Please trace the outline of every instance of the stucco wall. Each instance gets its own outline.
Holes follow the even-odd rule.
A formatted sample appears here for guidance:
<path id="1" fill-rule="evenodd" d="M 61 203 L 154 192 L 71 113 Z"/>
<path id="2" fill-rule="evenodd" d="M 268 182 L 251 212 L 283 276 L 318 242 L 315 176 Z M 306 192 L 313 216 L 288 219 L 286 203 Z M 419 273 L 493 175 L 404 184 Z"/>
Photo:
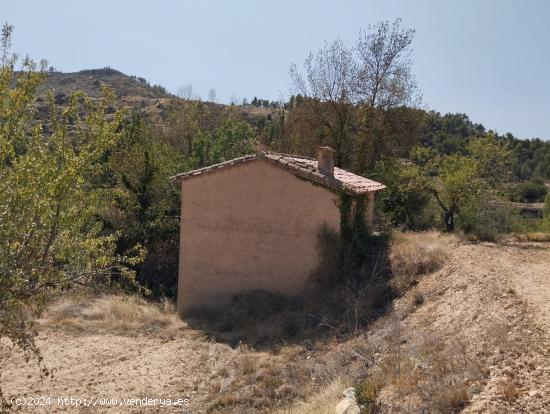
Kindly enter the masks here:
<path id="1" fill-rule="evenodd" d="M 240 291 L 260 289 L 287 294 L 297 294 L 307 285 L 309 275 L 318 266 L 317 238 L 319 230 L 324 223 L 334 230 L 338 230 L 340 219 L 337 195 L 322 187 L 301 179 L 282 169 L 260 160 L 227 168 L 210 174 L 184 180 L 181 187 L 182 201 L 178 295 L 178 309 L 181 314 L 192 307 L 222 304 Z"/>

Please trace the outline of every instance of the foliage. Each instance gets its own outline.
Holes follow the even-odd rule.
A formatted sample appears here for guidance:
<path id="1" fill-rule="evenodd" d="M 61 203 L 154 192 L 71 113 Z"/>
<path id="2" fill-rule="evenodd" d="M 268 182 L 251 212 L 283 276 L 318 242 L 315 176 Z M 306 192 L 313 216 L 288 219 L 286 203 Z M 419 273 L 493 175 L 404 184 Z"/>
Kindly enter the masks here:
<path id="1" fill-rule="evenodd" d="M 0 337 L 8 337 L 28 358 L 39 353 L 33 340 L 32 317 L 41 311 L 50 298 L 75 283 L 85 283 L 91 280 L 108 280 L 113 274 L 131 282 L 134 274 L 126 267 L 139 262 L 141 255 L 139 249 L 120 255 L 115 254 L 116 234 L 104 234 L 97 216 L 97 207 L 103 205 L 106 195 L 105 189 L 92 185 L 101 170 L 100 165 L 105 152 L 120 140 L 121 113 L 115 113 L 113 117 L 105 117 L 110 98 L 106 90 L 105 100 L 93 101 L 80 94 L 73 94 L 66 108 L 58 108 L 50 95 L 50 121 L 43 125 L 34 121 L 32 107 L 36 90 L 42 78 L 34 63 L 28 59 L 23 62 L 21 71 L 14 72 L 16 60 L 13 56 L 0 69 Z M 4 37 L 4 44 L 10 41 Z"/>
<path id="2" fill-rule="evenodd" d="M 418 137 L 421 146 L 430 148 L 441 154 L 447 154 L 456 153 L 465 154 L 469 143 L 473 139 L 490 134 L 505 148 L 509 151 L 510 159 L 507 174 L 510 174 L 513 180 L 550 179 L 550 141 L 545 141 L 538 138 L 532 139 L 518 139 L 511 134 L 499 135 L 491 131 L 487 131 L 483 125 L 473 122 L 464 114 L 448 114 L 442 115 L 437 112 L 431 111 L 426 113 L 426 117 Z"/>
<path id="3" fill-rule="evenodd" d="M 472 206 L 476 200 L 481 200 L 490 189 L 499 186 L 508 165 L 509 153 L 492 135 L 473 138 L 464 149 L 465 153 L 440 154 L 434 151 L 422 149 L 414 149 L 411 154 L 418 161 L 423 174 L 422 178 L 423 184 L 434 197 L 443 213 L 443 221 L 447 231 L 454 231 L 455 227 L 454 221 L 455 215 L 468 205 Z"/>
<path id="4" fill-rule="evenodd" d="M 487 181 L 493 186 L 508 178 L 507 175 L 510 170 L 510 151 L 492 134 L 487 134 L 482 136 L 476 137 L 471 140 L 466 147 L 467 153 L 476 163 L 477 172 L 477 176 Z"/>
<path id="5" fill-rule="evenodd" d="M 421 170 L 419 166 L 412 164 L 406 164 L 397 160 L 386 159 L 377 163 L 373 177 L 388 186 L 384 191 L 379 193 L 376 198 L 378 207 L 392 225 L 398 227 L 409 230 L 419 230 L 431 228 L 434 222 L 433 211 L 430 207 L 431 197 L 425 188 Z"/>
<path id="6" fill-rule="evenodd" d="M 277 108 L 280 106 L 280 102 L 275 101 L 271 101 L 263 99 L 260 98 L 260 99 L 255 96 L 253 96 L 255 97 L 251 100 L 250 105 L 258 107 L 271 108 Z"/>
<path id="7" fill-rule="evenodd" d="M 429 190 L 434 196 L 443 213 L 443 220 L 446 227 L 447 231 L 454 231 L 454 217 L 459 211 L 475 197 L 481 194 L 483 183 L 477 178 L 477 166 L 474 160 L 471 158 L 457 154 L 442 156 L 438 166 L 438 175 L 427 181 Z"/>
<path id="8" fill-rule="evenodd" d="M 358 382 L 355 388 L 356 394 L 356 399 L 359 405 L 363 407 L 362 411 L 366 414 L 374 414 L 380 411 L 379 403 L 378 405 L 377 401 L 378 393 L 382 385 L 374 380 L 366 379 Z"/>
<path id="9" fill-rule="evenodd" d="M 497 240 L 499 235 L 509 233 L 513 231 L 515 226 L 512 217 L 512 213 L 504 207 L 498 207 L 490 204 L 486 198 L 479 200 L 473 200 L 460 211 L 458 215 L 458 223 L 466 235 L 473 236 L 475 239 L 485 241 L 493 241 Z"/>
<path id="10" fill-rule="evenodd" d="M 133 267 L 136 272 L 136 280 L 154 296 L 176 297 L 177 279 L 180 199 L 179 190 L 168 178 L 176 173 L 217 163 L 253 152 L 254 131 L 248 123 L 219 112 L 203 103 L 186 101 L 168 110 L 167 128 L 159 129 L 149 119 L 136 115 L 125 125 L 119 143 L 109 151 L 102 180 L 113 192 L 112 202 L 100 214 L 109 230 L 120 232 L 116 250 L 121 252 L 138 242 L 148 251 L 143 262 Z"/>
<path id="11" fill-rule="evenodd" d="M 250 125 L 243 121 L 239 121 L 229 118 L 212 134 L 204 131 L 198 134 L 193 143 L 190 164 L 191 168 L 200 168 L 252 153 L 254 149 L 254 134 Z"/>
<path id="12" fill-rule="evenodd" d="M 463 154 L 467 151 L 465 148 L 471 138 L 486 133 L 485 128 L 480 124 L 475 124 L 469 120 L 466 114 L 448 114 L 442 115 L 437 112 L 431 111 L 426 114 L 425 122 L 419 137 L 421 146 L 431 148 L 438 153 L 443 154 L 449 154 L 457 152 Z"/>
<path id="13" fill-rule="evenodd" d="M 510 201 L 528 203 L 540 202 L 544 202 L 546 194 L 548 193 L 548 189 L 541 181 L 535 180 L 529 180 L 531 181 L 522 182 L 512 185 L 508 190 L 508 197 Z"/>
<path id="14" fill-rule="evenodd" d="M 415 103 L 416 85 L 411 74 L 410 46 L 414 36 L 414 30 L 401 28 L 401 20 L 397 19 L 391 24 L 387 21 L 381 21 L 361 32 L 355 46 L 351 49 L 346 47 L 340 39 L 326 44 L 314 54 L 310 53 L 304 64 L 305 78 L 299 71 L 296 65 L 292 65 L 290 70 L 295 90 L 305 96 L 332 103 L 363 103 L 373 107 L 386 109 Z"/>
<path id="15" fill-rule="evenodd" d="M 295 64 L 291 66 L 290 73 L 295 92 L 300 96 L 300 102 L 296 102 L 299 114 L 305 114 L 309 122 L 299 121 L 299 125 L 309 127 L 308 136 L 302 134 L 301 138 L 314 140 L 316 146 L 320 144 L 331 145 L 335 150 L 335 163 L 337 167 L 351 168 L 353 164 L 352 154 L 358 141 L 364 146 L 372 142 L 383 142 L 376 139 L 381 125 L 386 123 L 385 111 L 416 103 L 416 85 L 410 72 L 411 62 L 408 53 L 415 31 L 401 29 L 399 19 L 391 25 L 386 21 L 380 22 L 361 33 L 355 47 L 350 49 L 340 40 L 327 43 L 315 53 L 310 54 L 304 64 L 304 75 Z M 367 110 L 358 114 L 357 107 L 363 107 Z M 363 159 L 358 168 L 364 167 L 365 163 Z M 358 131 L 359 124 L 363 127 L 363 131 Z M 359 148 L 359 152 L 364 152 L 365 148 Z M 365 138 L 365 132 L 370 132 Z"/>
<path id="16" fill-rule="evenodd" d="M 505 138 L 507 145 L 512 151 L 513 157 L 512 171 L 516 180 L 545 179 L 550 179 L 550 141 L 545 141 L 537 138 L 521 140 L 514 137 L 508 133 Z"/>
<path id="17" fill-rule="evenodd" d="M 414 29 L 401 29 L 401 20 L 397 19 L 391 24 L 387 21 L 382 21 L 377 23 L 361 33 L 355 48 L 357 59 L 357 69 L 355 89 L 358 99 L 372 107 L 389 108 L 414 104 L 418 98 L 416 84 L 411 72 L 410 47 L 415 33 Z"/>
<path id="18" fill-rule="evenodd" d="M 177 281 L 178 247 L 180 198 L 177 188 L 169 181 L 169 177 L 175 174 L 182 168 L 183 159 L 154 129 L 139 116 L 135 115 L 132 121 L 124 129 L 116 146 L 110 150 L 105 169 L 105 181 L 113 193 L 111 201 L 102 212 L 102 217 L 108 229 L 121 234 L 117 242 L 117 251 L 122 252 L 137 244 L 142 245 L 147 252 L 144 261 L 135 266 L 137 281 L 157 296 L 164 295 L 175 298 Z"/>

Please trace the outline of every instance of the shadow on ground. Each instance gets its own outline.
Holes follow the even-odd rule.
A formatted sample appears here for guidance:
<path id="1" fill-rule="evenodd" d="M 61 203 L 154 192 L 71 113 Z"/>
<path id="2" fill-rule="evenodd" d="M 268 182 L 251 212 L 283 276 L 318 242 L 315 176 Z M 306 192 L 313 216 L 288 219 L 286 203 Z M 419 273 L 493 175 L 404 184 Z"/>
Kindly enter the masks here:
<path id="1" fill-rule="evenodd" d="M 388 260 L 388 238 L 383 238 L 369 239 L 368 244 L 362 246 L 361 256 L 341 256 L 342 261 L 332 266 L 322 263 L 322 270 L 312 273 L 310 290 L 301 296 L 291 297 L 259 290 L 244 293 L 234 297 L 228 305 L 214 309 L 195 310 L 186 317 L 186 321 L 190 327 L 200 330 L 217 341 L 222 342 L 234 347 L 240 344 L 249 346 L 255 349 L 276 349 L 282 346 L 296 344 L 308 347 L 320 340 L 345 337 L 368 325 L 372 321 L 386 313 L 393 297 L 389 284 L 391 272 Z M 330 248 L 325 242 L 323 249 Z"/>

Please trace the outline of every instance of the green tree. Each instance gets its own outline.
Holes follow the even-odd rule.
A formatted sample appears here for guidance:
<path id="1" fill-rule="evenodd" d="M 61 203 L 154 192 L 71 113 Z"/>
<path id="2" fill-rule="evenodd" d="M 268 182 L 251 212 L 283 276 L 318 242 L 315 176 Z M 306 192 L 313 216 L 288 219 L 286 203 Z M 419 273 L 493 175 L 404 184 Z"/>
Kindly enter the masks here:
<path id="1" fill-rule="evenodd" d="M 476 161 L 477 167 L 477 175 L 482 178 L 488 180 L 493 185 L 498 184 L 507 179 L 510 179 L 511 167 L 511 155 L 509 150 L 492 134 L 488 134 L 484 136 L 473 138 L 466 147 L 467 154 Z"/>
<path id="2" fill-rule="evenodd" d="M 481 190 L 481 183 L 478 178 L 477 174 L 478 170 L 477 165 L 474 159 L 457 154 L 446 155 L 441 158 L 438 170 L 438 175 L 429 181 L 428 188 L 443 211 L 443 221 L 447 231 L 451 232 L 455 230 L 454 220 L 456 214 L 476 196 Z"/>
<path id="3" fill-rule="evenodd" d="M 110 183 L 113 195 L 111 204 L 103 211 L 102 216 L 108 229 L 120 234 L 117 244 L 117 251 L 121 253 L 139 243 L 147 252 L 143 262 L 134 267 L 137 281 L 157 296 L 164 295 L 175 298 L 177 281 L 178 245 L 180 200 L 177 188 L 169 181 L 169 177 L 183 169 L 183 157 L 166 142 L 166 138 L 148 124 L 139 115 L 135 115 L 123 131 L 121 139 L 111 151 L 107 162 L 105 182 Z"/>
<path id="4" fill-rule="evenodd" d="M 378 206 L 389 220 L 392 225 L 409 230 L 419 230 L 429 228 L 433 226 L 433 209 L 430 209 L 430 204 L 431 196 L 426 190 L 421 167 L 413 164 L 406 164 L 398 160 L 388 159 L 378 162 L 373 176 L 388 187 L 376 197 Z"/>
<path id="5" fill-rule="evenodd" d="M 455 230 L 455 216 L 466 206 L 472 206 L 476 199 L 480 200 L 484 199 L 490 189 L 499 186 L 508 170 L 509 152 L 491 134 L 483 137 L 473 139 L 465 148 L 466 154 L 455 153 L 441 155 L 434 151 L 416 148 L 411 152 L 413 159 L 417 160 L 423 171 L 423 178 L 424 184 L 443 211 L 443 220 L 446 230 L 450 232 Z"/>
<path id="6" fill-rule="evenodd" d="M 195 138 L 193 142 L 192 155 L 190 161 L 190 168 L 200 168 L 252 153 L 254 150 L 254 132 L 248 123 L 231 118 L 227 118 L 219 128 L 217 128 L 214 134 L 202 131 Z"/>
<path id="7" fill-rule="evenodd" d="M 75 284 L 84 284 L 90 281 L 108 280 L 113 275 L 132 281 L 133 275 L 125 265 L 139 262 L 140 254 L 116 255 L 116 234 L 105 234 L 97 215 L 98 210 L 108 197 L 103 188 L 92 184 L 100 171 L 105 152 L 120 139 L 121 114 L 116 112 L 112 118 L 106 117 L 110 97 L 95 102 L 80 94 L 73 95 L 67 107 L 58 108 L 50 95 L 50 121 L 44 125 L 34 120 L 32 107 L 37 87 L 43 79 L 35 64 L 26 58 L 20 71 L 15 71 L 16 58 L 11 57 L 0 69 L 0 338 L 7 337 L 22 351 L 27 359 L 36 356 L 41 360 L 34 340 L 33 317 L 40 313 L 44 306 L 63 289 Z M 5 31 L 2 44 L 9 44 L 10 31 Z M 2 407 L 7 402 L 2 398 Z"/>

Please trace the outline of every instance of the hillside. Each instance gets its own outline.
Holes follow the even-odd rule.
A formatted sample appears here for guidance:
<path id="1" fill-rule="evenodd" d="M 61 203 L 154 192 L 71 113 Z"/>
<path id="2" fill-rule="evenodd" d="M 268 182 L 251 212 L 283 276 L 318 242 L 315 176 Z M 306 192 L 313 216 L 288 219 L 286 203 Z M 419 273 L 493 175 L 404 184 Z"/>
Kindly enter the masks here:
<path id="1" fill-rule="evenodd" d="M 46 98 L 48 94 L 52 94 L 56 104 L 62 106 L 68 104 L 70 95 L 75 92 L 82 92 L 95 99 L 102 98 L 102 88 L 105 86 L 112 90 L 115 96 L 112 109 L 117 108 L 123 108 L 148 116 L 162 116 L 166 109 L 176 97 L 166 92 L 163 87 L 156 85 L 151 86 L 145 79 L 133 76 L 129 76 L 112 68 L 84 70 L 71 73 L 49 72 L 45 74 L 43 83 L 38 87 L 35 109 L 35 116 L 44 122 L 50 117 L 49 104 Z"/>
<path id="2" fill-rule="evenodd" d="M 133 76 L 129 76 L 121 72 L 111 68 L 84 70 L 70 73 L 56 72 L 50 72 L 46 73 L 45 80 L 39 89 L 38 94 L 44 96 L 48 91 L 52 91 L 54 95 L 63 94 L 68 95 L 75 91 L 81 91 L 92 97 L 97 98 L 101 97 L 101 89 L 102 85 L 108 86 L 115 94 L 119 98 L 137 97 L 146 99 L 165 98 L 170 98 L 174 96 L 168 93 L 163 87 L 157 85 L 151 86 L 145 79 Z"/>
<path id="3" fill-rule="evenodd" d="M 150 85 L 144 78 L 127 75 L 117 70 L 111 68 L 93 69 L 69 73 L 57 72 L 47 72 L 43 82 L 38 89 L 36 117 L 45 121 L 49 115 L 46 95 L 51 92 L 55 99 L 56 104 L 62 105 L 66 104 L 71 93 L 79 91 L 95 99 L 102 97 L 102 87 L 106 86 L 114 92 L 115 96 L 114 107 L 128 109 L 133 112 L 156 117 L 162 125 L 165 121 L 165 117 L 171 109 L 191 106 L 198 101 L 180 99 L 176 96 L 166 91 L 164 87 L 157 85 Z M 277 119 L 279 115 L 276 109 L 272 107 L 259 107 L 251 105 L 226 105 L 217 103 L 200 101 L 202 106 L 210 108 L 211 112 L 220 113 L 227 115 L 233 114 L 245 120 L 253 125 L 264 125 L 266 120 Z"/>
<path id="4" fill-rule="evenodd" d="M 517 242 L 475 244 L 459 242 L 450 246 L 450 255 L 442 268 L 420 279 L 414 288 L 393 303 L 391 309 L 368 328 L 348 338 L 334 337 L 324 341 L 289 344 L 274 350 L 251 349 L 245 342 L 234 348 L 209 339 L 205 334 L 178 321 L 171 312 L 135 300 L 105 297 L 98 299 L 66 300 L 51 308 L 40 322 L 39 344 L 48 367 L 54 369 L 54 376 L 41 381 L 36 366 L 25 364 L 21 355 L 6 350 L 2 374 L 8 395 L 131 397 L 189 398 L 189 405 L 184 412 L 267 412 L 307 414 L 332 414 L 341 392 L 347 386 L 370 383 L 361 397 L 373 397 L 380 412 L 391 412 L 541 413 L 550 411 L 550 323 L 548 319 L 550 298 L 549 245 Z M 92 410 L 81 407 L 81 412 L 183 412 L 181 407 L 97 407 Z M 27 412 L 74 412 L 74 408 L 55 403 L 36 409 Z"/>

